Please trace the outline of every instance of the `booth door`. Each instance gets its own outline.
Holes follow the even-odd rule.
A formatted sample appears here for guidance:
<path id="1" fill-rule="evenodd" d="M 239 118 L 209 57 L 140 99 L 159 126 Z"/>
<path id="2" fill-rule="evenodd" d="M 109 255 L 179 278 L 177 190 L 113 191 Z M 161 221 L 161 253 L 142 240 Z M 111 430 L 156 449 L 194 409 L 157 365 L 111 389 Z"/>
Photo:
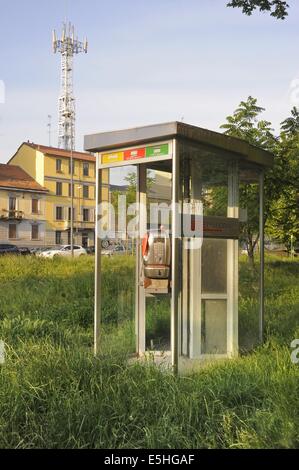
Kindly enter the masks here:
<path id="1" fill-rule="evenodd" d="M 228 318 L 227 305 L 227 280 L 228 276 L 227 267 L 227 240 L 215 239 L 204 239 L 202 248 L 201 259 L 201 340 L 201 354 L 209 355 L 218 354 L 227 354 L 227 322 Z"/>
<path id="2" fill-rule="evenodd" d="M 215 224 L 215 235 L 210 233 L 204 235 L 202 246 L 198 247 L 195 240 L 195 247 L 188 245 L 187 240 L 183 238 L 180 250 L 180 254 L 182 262 L 182 270 L 180 286 L 180 306 L 178 328 L 178 347 L 179 357 L 190 359 L 198 359 L 232 357 L 238 355 L 238 236 L 230 227 L 238 223 L 239 210 L 238 205 L 238 168 L 234 161 L 226 162 L 215 160 L 213 165 L 203 159 L 194 160 L 191 153 L 190 161 L 183 160 L 184 166 L 181 170 L 181 180 L 183 184 L 182 201 L 203 202 L 203 215 L 211 221 L 211 225 Z M 216 231 L 219 224 L 224 226 L 224 232 Z"/>

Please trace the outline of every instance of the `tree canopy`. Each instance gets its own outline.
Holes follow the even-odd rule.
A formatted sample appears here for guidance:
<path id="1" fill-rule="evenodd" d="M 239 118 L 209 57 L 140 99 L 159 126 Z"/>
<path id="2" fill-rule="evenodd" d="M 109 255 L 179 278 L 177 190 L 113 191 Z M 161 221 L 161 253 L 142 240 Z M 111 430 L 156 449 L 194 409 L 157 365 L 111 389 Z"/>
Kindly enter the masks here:
<path id="1" fill-rule="evenodd" d="M 289 6 L 287 2 L 283 0 L 231 0 L 226 6 L 236 8 L 241 8 L 243 13 L 250 16 L 257 9 L 262 12 L 270 12 L 271 16 L 275 17 L 277 19 L 284 20 L 288 16 L 288 12 Z"/>
<path id="2" fill-rule="evenodd" d="M 281 124 L 281 130 L 287 134 L 289 136 L 293 136 L 299 132 L 299 113 L 298 108 L 294 107 L 291 111 L 291 116 L 285 119 Z"/>
<path id="3" fill-rule="evenodd" d="M 257 104 L 257 99 L 250 96 L 246 101 L 242 101 L 232 115 L 227 117 L 226 123 L 220 127 L 225 130 L 225 134 L 243 139 L 254 145 L 258 146 L 273 153 L 275 157 L 274 168 L 266 172 L 265 185 L 265 193 L 266 199 L 265 210 L 268 234 L 274 239 L 282 242 L 288 247 L 292 235 L 299 242 L 299 161 L 298 157 L 299 151 L 299 139 L 298 135 L 299 125 L 299 114 L 297 109 L 293 109 L 290 117 L 283 121 L 280 135 L 276 138 L 270 122 L 261 119 L 261 114 L 266 110 Z M 242 224 L 242 232 L 243 240 L 247 247 L 249 258 L 253 263 L 254 251 L 259 239 L 259 192 L 258 183 L 240 183 L 240 209 L 246 209 L 247 221 Z"/>

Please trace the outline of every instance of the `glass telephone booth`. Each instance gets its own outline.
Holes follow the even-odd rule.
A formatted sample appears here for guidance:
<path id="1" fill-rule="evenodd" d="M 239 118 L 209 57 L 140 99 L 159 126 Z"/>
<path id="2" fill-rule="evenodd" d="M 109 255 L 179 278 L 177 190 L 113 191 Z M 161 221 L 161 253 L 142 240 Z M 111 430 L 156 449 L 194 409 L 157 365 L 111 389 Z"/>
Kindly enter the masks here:
<path id="1" fill-rule="evenodd" d="M 97 197 L 95 311 L 95 354 L 101 354 L 105 345 L 125 343 L 129 354 L 140 358 L 149 355 L 157 362 L 169 364 L 176 371 L 191 370 L 210 360 L 236 357 L 243 348 L 240 342 L 253 345 L 263 339 L 264 319 L 264 170 L 274 164 L 272 155 L 243 141 L 183 123 L 170 123 L 112 132 L 106 132 L 85 137 L 85 150 L 97 153 Z M 111 172 L 126 166 L 135 167 L 136 183 L 136 212 L 131 236 L 131 245 L 137 247 L 129 255 L 110 261 L 102 256 L 103 232 L 109 210 L 103 208 L 100 188 L 102 171 L 107 169 Z M 260 235 L 258 271 L 252 289 L 249 284 L 239 287 L 239 259 L 242 252 L 242 235 L 251 222 Z M 155 173 L 164 175 L 169 187 L 168 199 L 160 204 L 152 201 L 152 177 Z M 249 203 L 245 196 L 248 186 L 255 199 Z M 245 326 L 240 328 L 239 306 Z M 121 279 L 119 269 L 128 274 Z M 118 285 L 117 291 L 112 291 L 112 285 Z M 255 332 L 246 337 L 250 328 Z M 111 318 L 114 328 L 108 323 Z"/>

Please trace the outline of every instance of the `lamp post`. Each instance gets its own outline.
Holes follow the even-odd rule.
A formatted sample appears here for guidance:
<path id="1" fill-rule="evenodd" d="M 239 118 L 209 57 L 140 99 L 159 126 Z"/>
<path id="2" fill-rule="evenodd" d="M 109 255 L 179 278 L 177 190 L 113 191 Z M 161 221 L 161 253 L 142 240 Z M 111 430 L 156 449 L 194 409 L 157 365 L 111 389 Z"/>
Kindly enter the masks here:
<path id="1" fill-rule="evenodd" d="M 73 176 L 74 171 L 73 164 L 73 142 L 71 138 L 71 155 L 70 159 L 71 163 L 71 229 L 70 227 L 71 235 L 71 256 L 74 257 L 74 180 Z"/>
<path id="2" fill-rule="evenodd" d="M 82 227 L 81 222 L 81 195 L 82 185 L 80 185 L 77 187 L 78 191 L 78 214 L 79 216 L 78 221 L 81 223 L 78 225 Z M 77 235 L 79 232 L 79 228 L 77 228 Z"/>

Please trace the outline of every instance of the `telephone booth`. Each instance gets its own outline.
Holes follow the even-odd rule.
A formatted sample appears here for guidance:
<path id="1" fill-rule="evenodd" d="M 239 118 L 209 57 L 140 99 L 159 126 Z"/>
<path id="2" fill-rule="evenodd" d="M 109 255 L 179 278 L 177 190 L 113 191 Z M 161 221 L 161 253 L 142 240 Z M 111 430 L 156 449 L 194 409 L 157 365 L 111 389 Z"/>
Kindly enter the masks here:
<path id="1" fill-rule="evenodd" d="M 130 355 L 137 358 L 149 357 L 158 363 L 168 364 L 177 372 L 192 370 L 208 361 L 236 357 L 240 351 L 247 350 L 263 339 L 264 321 L 264 176 L 266 168 L 273 166 L 273 155 L 238 139 L 178 122 L 168 123 L 112 132 L 105 132 L 85 137 L 85 150 L 95 153 L 97 158 L 97 203 L 95 295 L 95 353 L 100 355 L 105 347 L 118 349 L 123 341 Z M 126 172 L 126 167 L 135 168 L 136 196 L 136 212 L 126 206 L 118 210 L 118 219 L 128 211 L 132 230 L 130 248 L 124 256 L 108 256 L 103 247 L 113 236 L 113 230 L 109 231 L 109 207 L 103 209 L 100 190 L 103 170 Z M 246 249 L 249 235 L 259 237 L 255 256 L 258 260 L 252 274 L 239 276 L 241 263 L 247 271 Z M 162 175 L 168 186 L 168 196 L 157 202 L 152 199 L 154 175 Z M 158 199 L 160 190 L 156 188 L 155 192 Z M 105 223 L 107 232 L 102 234 Z"/>

